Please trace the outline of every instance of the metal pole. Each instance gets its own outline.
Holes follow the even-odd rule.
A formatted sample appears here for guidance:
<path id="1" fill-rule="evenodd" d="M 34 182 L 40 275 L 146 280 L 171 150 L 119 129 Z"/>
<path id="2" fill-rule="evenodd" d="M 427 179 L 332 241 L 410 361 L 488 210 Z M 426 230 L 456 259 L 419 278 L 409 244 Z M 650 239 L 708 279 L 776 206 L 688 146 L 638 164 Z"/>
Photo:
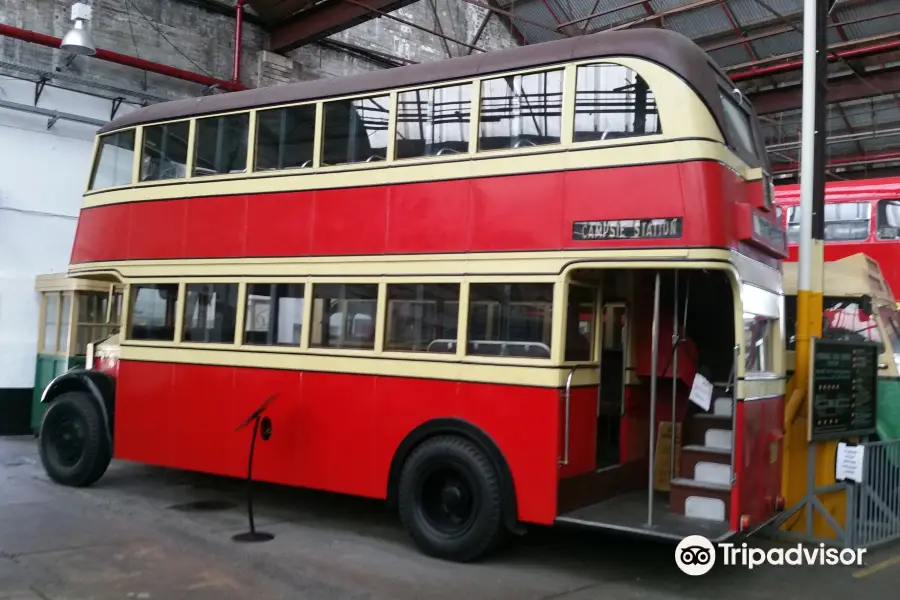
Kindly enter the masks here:
<path id="1" fill-rule="evenodd" d="M 811 288 L 812 217 L 813 205 L 814 162 L 815 116 L 816 57 L 815 36 L 817 0 L 804 0 L 803 71 L 802 98 L 801 163 L 800 242 L 798 265 L 798 293 L 808 292 Z M 797 355 L 801 356 L 806 348 L 797 347 Z M 798 315 L 798 320 L 803 323 L 803 315 Z M 808 345 L 808 331 L 804 343 Z"/>
<path id="2" fill-rule="evenodd" d="M 657 370 L 658 366 L 659 335 L 660 319 L 660 294 L 661 278 L 659 270 L 655 275 L 654 308 L 652 328 L 651 381 L 649 453 L 648 492 L 648 516 L 647 527 L 652 526 L 653 520 L 654 480 L 655 456 L 654 458 L 656 428 L 655 424 L 658 376 Z"/>
<path id="3" fill-rule="evenodd" d="M 678 332 L 679 306 L 678 293 L 678 271 L 676 270 L 674 274 L 674 301 L 673 324 L 672 345 L 673 349 L 672 390 L 671 423 L 670 440 L 670 482 L 675 476 L 676 423 L 676 412 L 678 360 L 678 351 L 677 349 L 679 337 Z"/>
<path id="4" fill-rule="evenodd" d="M 233 68 L 232 81 L 236 84 L 240 84 L 240 66 L 242 50 L 242 34 L 244 15 L 244 7 L 246 0 L 236 0 L 235 7 L 235 32 L 234 47 Z"/>
<path id="5" fill-rule="evenodd" d="M 810 374 L 811 338 L 822 336 L 822 299 L 824 259 L 824 189 L 826 120 L 825 109 L 828 58 L 827 51 L 826 27 L 830 0 L 804 0 L 803 82 L 801 166 L 800 242 L 798 262 L 796 363 L 794 377 L 790 387 L 792 392 L 785 409 L 784 463 L 782 487 L 788 504 L 804 500 L 814 491 L 802 477 L 791 478 L 800 463 L 792 458 L 803 452 L 814 462 L 813 449 L 794 423 L 808 399 L 808 385 Z"/>

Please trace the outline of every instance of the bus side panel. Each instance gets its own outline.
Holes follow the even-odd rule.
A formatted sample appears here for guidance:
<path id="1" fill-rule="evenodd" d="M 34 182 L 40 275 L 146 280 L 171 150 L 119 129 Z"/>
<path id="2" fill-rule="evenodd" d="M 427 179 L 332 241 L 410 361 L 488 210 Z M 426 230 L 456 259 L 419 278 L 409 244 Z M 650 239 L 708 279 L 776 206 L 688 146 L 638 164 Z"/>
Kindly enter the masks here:
<path id="1" fill-rule="evenodd" d="M 571 389 L 569 412 L 568 464 L 560 467 L 559 478 L 571 477 L 595 470 L 597 462 L 598 426 L 598 386 L 586 386 Z M 559 457 L 565 456 L 566 433 L 565 391 L 560 394 L 559 411 Z"/>
<path id="2" fill-rule="evenodd" d="M 741 465 L 735 465 L 739 480 L 739 514 L 746 514 L 750 516 L 751 526 L 763 522 L 774 514 L 776 497 L 781 494 L 784 397 L 778 397 L 745 401 L 738 403 L 743 423 L 740 436 L 736 436 L 736 441 L 742 445 L 742 452 L 736 454 L 741 460 Z"/>
<path id="3" fill-rule="evenodd" d="M 272 420 L 272 439 L 257 444 L 253 475 L 258 480 L 376 498 L 385 498 L 390 464 L 400 443 L 416 427 L 435 418 L 459 418 L 481 428 L 496 444 L 507 460 L 516 488 L 519 520 L 550 525 L 556 515 L 556 500 L 559 391 L 554 389 L 469 383 L 423 379 L 132 361 L 122 360 L 117 383 L 115 453 L 117 458 L 169 467 L 237 477 L 245 477 L 252 426 L 235 433 L 237 426 L 272 393 L 278 394 L 264 414 Z"/>
<path id="4" fill-rule="evenodd" d="M 70 263 L 138 259 L 393 254 L 432 252 L 466 252 L 687 246 L 728 246 L 731 232 L 725 198 L 738 187 L 724 189 L 723 178 L 732 177 L 725 167 L 709 161 L 692 161 L 684 163 L 517 175 L 351 188 L 131 202 L 82 208 Z M 679 238 L 655 237 L 651 231 L 630 239 L 610 228 L 607 237 L 591 240 L 573 240 L 573 221 L 652 219 L 682 217 L 683 229 Z M 633 198 L 653 198 L 654 202 L 627 202 Z M 547 203 L 546 198 L 564 198 L 563 204 Z M 272 221 L 273 208 L 282 218 Z"/>

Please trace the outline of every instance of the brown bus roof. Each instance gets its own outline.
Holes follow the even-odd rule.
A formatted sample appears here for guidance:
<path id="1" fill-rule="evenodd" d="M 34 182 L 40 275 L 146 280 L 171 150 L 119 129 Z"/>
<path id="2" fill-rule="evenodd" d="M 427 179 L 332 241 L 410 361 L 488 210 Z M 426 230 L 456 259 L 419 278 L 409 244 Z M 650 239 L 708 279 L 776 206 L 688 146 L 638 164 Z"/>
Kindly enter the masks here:
<path id="1" fill-rule="evenodd" d="M 475 77 L 498 72 L 552 64 L 581 59 L 608 57 L 634 57 L 647 59 L 669 69 L 690 84 L 710 108 L 720 126 L 725 122 L 715 72 L 727 81 L 724 73 L 711 61 L 706 53 L 687 37 L 669 30 L 659 29 L 639 29 L 626 31 L 604 32 L 429 63 L 424 63 L 339 78 L 317 80 L 161 103 L 136 110 L 105 125 L 98 132 L 103 133 L 131 126 L 173 119 L 346 95 Z"/>

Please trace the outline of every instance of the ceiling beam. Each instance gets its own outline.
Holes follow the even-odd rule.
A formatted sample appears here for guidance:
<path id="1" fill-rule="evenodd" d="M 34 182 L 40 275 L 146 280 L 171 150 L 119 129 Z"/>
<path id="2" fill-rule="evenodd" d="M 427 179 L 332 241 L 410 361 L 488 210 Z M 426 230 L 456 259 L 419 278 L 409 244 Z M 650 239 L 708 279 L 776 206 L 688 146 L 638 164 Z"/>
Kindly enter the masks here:
<path id="1" fill-rule="evenodd" d="M 863 98 L 880 96 L 876 90 L 886 94 L 900 93 L 900 69 L 891 69 L 874 73 L 866 73 L 862 79 L 852 74 L 828 80 L 827 103 L 843 102 Z M 798 83 L 787 87 L 747 94 L 758 114 L 762 115 L 797 110 L 802 107 L 802 84 Z"/>
<path id="2" fill-rule="evenodd" d="M 896 31 L 886 34 L 853 40 L 845 43 L 834 44 L 829 47 L 828 61 L 833 62 L 865 57 L 900 50 L 900 40 Z M 776 74 L 799 70 L 803 67 L 802 52 L 792 52 L 792 53 L 775 56 L 743 64 L 730 66 L 725 69 L 732 81 L 743 81 Z"/>
<path id="3" fill-rule="evenodd" d="M 331 0 L 317 4 L 306 10 L 301 11 L 296 17 L 279 26 L 272 31 L 270 41 L 270 50 L 279 53 L 284 53 L 311 42 L 319 41 L 340 31 L 347 29 L 372 18 L 373 11 L 384 12 L 394 11 L 412 3 L 416 0 L 362 0 L 356 4 L 339 0 Z"/>
<path id="4" fill-rule="evenodd" d="M 825 168 L 829 171 L 838 168 L 845 168 L 855 166 L 861 166 L 887 162 L 896 162 L 900 161 L 900 152 L 885 152 L 881 153 L 861 156 L 855 156 L 834 158 L 829 160 Z M 773 165 L 772 170 L 774 174 L 796 172 L 800 170 L 800 162 L 792 162 Z"/>

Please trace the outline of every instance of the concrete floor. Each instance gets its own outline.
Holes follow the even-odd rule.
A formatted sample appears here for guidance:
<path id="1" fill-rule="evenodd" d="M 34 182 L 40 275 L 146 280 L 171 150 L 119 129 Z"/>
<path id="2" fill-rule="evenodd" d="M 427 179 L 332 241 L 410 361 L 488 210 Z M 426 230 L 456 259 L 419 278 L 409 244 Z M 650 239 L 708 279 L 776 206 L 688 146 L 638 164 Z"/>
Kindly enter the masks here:
<path id="1" fill-rule="evenodd" d="M 0 438 L 0 600 L 213 599 L 217 600 L 322 599 L 512 599 L 613 600 L 746 599 L 821 600 L 825 598 L 894 599 L 900 586 L 900 548 L 869 555 L 867 568 L 827 567 L 771 567 L 754 570 L 717 566 L 710 574 L 694 579 L 680 573 L 673 562 L 674 546 L 561 528 L 537 529 L 493 557 L 478 564 L 462 565 L 433 560 L 416 552 L 395 518 L 378 502 L 264 485 L 257 504 L 258 528 L 276 534 L 276 540 L 260 544 L 236 544 L 230 536 L 246 528 L 241 482 L 117 462 L 92 489 L 68 489 L 49 482 L 39 463 L 33 438 Z M 233 506 L 209 511 L 186 511 L 179 505 L 198 500 L 227 500 Z"/>

